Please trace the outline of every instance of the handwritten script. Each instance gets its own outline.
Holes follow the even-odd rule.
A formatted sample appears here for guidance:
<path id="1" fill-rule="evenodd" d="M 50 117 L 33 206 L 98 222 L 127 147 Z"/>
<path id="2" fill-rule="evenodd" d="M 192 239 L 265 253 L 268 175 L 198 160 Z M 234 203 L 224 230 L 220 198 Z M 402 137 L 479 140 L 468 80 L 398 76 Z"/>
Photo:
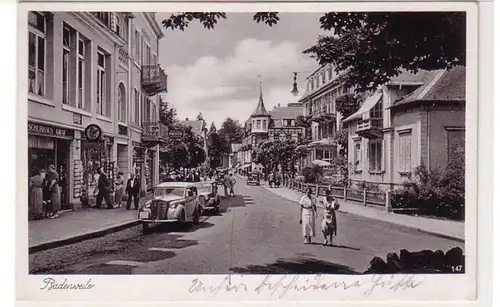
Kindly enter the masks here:
<path id="1" fill-rule="evenodd" d="M 48 278 L 43 279 L 43 285 L 39 289 L 48 291 L 59 290 L 92 290 L 95 286 L 90 278 L 84 282 L 73 283 L 69 282 L 67 278 L 61 279 L 62 280 L 57 280 L 51 277 L 46 277 Z"/>
<path id="2" fill-rule="evenodd" d="M 266 294 L 280 298 L 284 298 L 287 294 L 295 292 L 334 291 L 348 291 L 350 290 L 361 291 L 366 298 L 377 291 L 390 291 L 395 292 L 409 290 L 416 288 L 421 285 L 424 281 L 417 281 L 415 275 L 373 275 L 369 281 L 365 280 L 338 281 L 330 282 L 326 281 L 323 275 L 319 274 L 314 276 L 304 275 L 287 275 L 283 276 L 269 275 L 264 275 L 264 278 L 255 285 L 250 285 L 244 282 L 237 282 L 238 277 L 234 278 L 230 274 L 216 281 L 208 281 L 201 278 L 194 278 L 188 290 L 191 293 L 207 293 L 213 296 L 226 293 L 241 293 L 254 292 L 258 294 Z"/>

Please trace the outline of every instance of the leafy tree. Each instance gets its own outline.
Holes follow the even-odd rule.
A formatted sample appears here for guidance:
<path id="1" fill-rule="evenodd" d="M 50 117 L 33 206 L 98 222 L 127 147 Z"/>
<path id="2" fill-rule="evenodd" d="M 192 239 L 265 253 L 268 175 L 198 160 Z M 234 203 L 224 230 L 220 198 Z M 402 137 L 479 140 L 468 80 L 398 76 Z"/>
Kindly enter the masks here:
<path id="1" fill-rule="evenodd" d="M 309 141 L 312 137 L 311 124 L 312 120 L 312 116 L 308 116 L 299 115 L 296 119 L 296 126 L 304 128 L 305 132 L 304 139 L 305 142 Z"/>
<path id="2" fill-rule="evenodd" d="M 209 130 L 209 133 L 216 133 L 217 131 L 216 127 L 214 122 L 212 122 Z"/>
<path id="3" fill-rule="evenodd" d="M 339 147 L 340 147 L 339 151 L 339 155 L 343 157 L 347 158 L 348 154 L 348 130 L 346 129 L 342 129 L 338 131 L 337 132 L 334 137 L 334 140 Z"/>
<path id="4" fill-rule="evenodd" d="M 320 18 L 321 28 L 325 30 L 333 31 L 333 36 L 320 36 L 316 44 L 303 52 L 317 59 L 320 65 L 332 63 L 337 73 L 342 74 L 342 80 L 348 86 L 355 86 L 356 92 L 363 92 L 367 90 L 373 90 L 397 76 L 404 70 L 415 72 L 421 69 L 427 70 L 448 69 L 456 65 L 465 65 L 466 51 L 466 12 L 461 12 L 330 12 Z"/>
<path id="5" fill-rule="evenodd" d="M 173 126 L 176 121 L 176 118 L 177 114 L 175 109 L 170 107 L 168 102 L 163 100 L 160 101 L 160 105 L 159 118 L 160 122 L 170 128 Z"/>
<path id="6" fill-rule="evenodd" d="M 178 140 L 174 139 L 169 139 L 163 152 L 160 152 L 160 158 L 163 164 L 167 164 L 174 169 L 178 169 L 182 167 L 187 168 L 194 168 L 199 166 L 205 162 L 206 158 L 205 152 L 203 146 L 203 140 L 193 132 L 191 127 L 184 126 L 177 123 L 171 128 L 178 130 L 182 130 L 184 132 L 182 139 Z"/>
<path id="7" fill-rule="evenodd" d="M 215 168 L 220 166 L 220 160 L 222 157 L 224 153 L 224 142 L 216 131 L 214 132 L 209 133 L 207 140 L 209 157 L 208 156 L 209 163 L 211 168 Z M 215 126 L 212 127 L 215 129 Z"/>
<path id="8" fill-rule="evenodd" d="M 302 174 L 304 177 L 304 182 L 307 183 L 320 183 L 321 179 L 323 176 L 323 168 L 317 165 L 313 165 L 312 167 L 304 167 L 302 170 Z"/>
<path id="9" fill-rule="evenodd" d="M 223 148 L 225 153 L 229 153 L 231 149 L 231 144 L 235 143 L 238 144 L 242 143 L 243 138 L 244 134 L 244 129 L 239 122 L 228 117 L 222 124 L 221 128 L 218 132 L 220 138 L 223 143 Z"/>
<path id="10" fill-rule="evenodd" d="M 405 70 L 414 72 L 420 69 L 430 70 L 450 68 L 456 65 L 465 65 L 466 51 L 466 12 L 329 12 L 320 18 L 321 29 L 334 32 L 332 36 L 320 36 L 315 45 L 305 50 L 304 53 L 314 57 L 320 65 L 332 63 L 337 73 L 341 74 L 341 79 L 349 86 L 355 86 L 355 91 L 360 92 L 377 88 Z M 199 13 L 184 12 L 172 15 L 161 23 L 167 29 L 184 31 L 192 20 L 198 20 L 206 29 L 213 29 L 219 19 L 226 19 L 226 14 L 221 12 Z M 269 26 L 276 24 L 279 20 L 278 13 L 272 12 L 255 13 L 253 19 L 258 23 L 263 23 Z"/>
<path id="11" fill-rule="evenodd" d="M 361 95 L 355 94 L 346 94 L 339 97 L 335 100 L 335 104 L 337 111 L 341 114 L 343 119 L 344 119 L 355 113 L 359 108 L 361 103 L 362 99 Z"/>
<path id="12" fill-rule="evenodd" d="M 284 172 L 292 171 L 297 160 L 306 156 L 309 152 L 307 148 L 303 147 L 297 147 L 297 144 L 292 140 L 281 141 L 277 140 L 269 140 L 262 142 L 257 146 L 253 148 L 254 157 L 254 162 L 264 165 L 266 172 L 275 170 L 280 164 Z"/>

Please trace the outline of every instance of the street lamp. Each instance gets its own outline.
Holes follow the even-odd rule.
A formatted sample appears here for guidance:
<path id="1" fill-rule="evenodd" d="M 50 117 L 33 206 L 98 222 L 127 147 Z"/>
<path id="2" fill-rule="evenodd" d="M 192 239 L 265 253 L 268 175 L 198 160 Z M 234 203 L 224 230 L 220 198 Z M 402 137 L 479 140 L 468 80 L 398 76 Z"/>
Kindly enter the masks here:
<path id="1" fill-rule="evenodd" d="M 294 72 L 294 78 L 293 87 L 291 93 L 295 96 L 297 96 L 299 93 L 297 86 L 297 76 L 298 72 Z"/>

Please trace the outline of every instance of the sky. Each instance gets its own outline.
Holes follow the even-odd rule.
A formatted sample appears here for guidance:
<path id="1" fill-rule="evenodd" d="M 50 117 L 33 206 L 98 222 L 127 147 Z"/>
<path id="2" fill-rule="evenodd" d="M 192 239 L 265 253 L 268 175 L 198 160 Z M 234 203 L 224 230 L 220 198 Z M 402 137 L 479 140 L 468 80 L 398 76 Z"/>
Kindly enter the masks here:
<path id="1" fill-rule="evenodd" d="M 318 67 L 315 60 L 301 52 L 314 44 L 321 33 L 319 19 L 322 14 L 314 13 L 280 13 L 280 22 L 272 27 L 254 22 L 252 18 L 253 14 L 245 13 L 227 13 L 227 19 L 220 20 L 212 30 L 205 29 L 197 22 L 193 22 L 183 31 L 164 30 L 165 37 L 160 41 L 160 63 L 168 75 L 168 92 L 165 99 L 176 109 L 179 119 L 194 119 L 200 111 L 209 126 L 213 120 L 218 129 L 228 116 L 241 122 L 246 121 L 257 105 L 259 94 L 259 82 L 262 81 L 262 88 L 265 105 L 268 110 L 279 104 L 283 106 L 289 103 L 296 102 L 304 91 L 306 76 Z M 298 84 L 300 93 L 297 97 L 292 95 L 293 75 L 298 70 Z M 157 13 L 156 17 L 159 22 L 169 17 L 172 13 Z"/>

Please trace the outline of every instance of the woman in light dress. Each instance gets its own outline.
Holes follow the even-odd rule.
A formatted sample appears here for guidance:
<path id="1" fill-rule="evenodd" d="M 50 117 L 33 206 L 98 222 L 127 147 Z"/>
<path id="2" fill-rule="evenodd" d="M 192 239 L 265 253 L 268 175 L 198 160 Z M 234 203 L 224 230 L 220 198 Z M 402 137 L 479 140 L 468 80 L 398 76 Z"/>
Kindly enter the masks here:
<path id="1" fill-rule="evenodd" d="M 320 201 L 324 207 L 324 211 L 323 220 L 321 224 L 321 230 L 324 236 L 324 246 L 328 245 L 333 246 L 333 238 L 337 236 L 337 232 L 338 228 L 337 227 L 336 210 L 338 210 L 340 206 L 337 200 L 333 196 L 330 190 L 326 190 L 326 196 Z"/>
<path id="2" fill-rule="evenodd" d="M 315 236 L 315 222 L 317 215 L 317 209 L 315 201 L 312 197 L 312 189 L 309 187 L 305 195 L 301 198 L 300 203 L 301 208 L 300 211 L 301 218 L 299 223 L 302 224 L 302 230 L 304 238 L 304 244 L 311 243 L 311 238 Z"/>
<path id="3" fill-rule="evenodd" d="M 49 218 L 53 219 L 59 217 L 58 213 L 61 207 L 61 196 L 59 184 L 59 176 L 54 165 L 50 165 L 49 170 L 47 174 L 48 184 L 48 189 L 50 192 L 50 196 L 51 206 L 50 210 L 46 210 L 51 213 L 50 214 Z"/>
<path id="4" fill-rule="evenodd" d="M 125 188 L 124 185 L 124 179 L 123 174 L 122 172 L 118 172 L 118 173 L 115 184 L 115 206 L 118 207 L 122 207 L 122 200 L 124 193 Z"/>
<path id="5" fill-rule="evenodd" d="M 44 217 L 43 206 L 43 189 L 44 173 L 37 169 L 33 171 L 33 173 L 29 180 L 29 203 L 28 201 L 29 207 L 29 220 L 36 219 L 41 219 Z"/>

